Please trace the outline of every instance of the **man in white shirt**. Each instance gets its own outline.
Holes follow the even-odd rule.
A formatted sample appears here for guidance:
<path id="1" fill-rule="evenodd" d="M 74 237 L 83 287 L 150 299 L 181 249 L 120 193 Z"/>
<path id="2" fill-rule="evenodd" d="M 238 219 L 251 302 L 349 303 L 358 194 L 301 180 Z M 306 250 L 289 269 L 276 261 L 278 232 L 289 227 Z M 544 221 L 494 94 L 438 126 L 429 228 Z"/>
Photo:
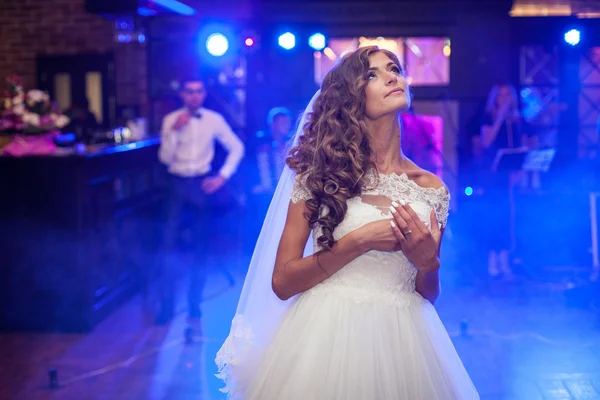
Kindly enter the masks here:
<path id="1" fill-rule="evenodd" d="M 196 256 L 192 263 L 188 301 L 190 317 L 196 318 L 200 317 L 200 303 L 206 276 L 206 259 L 211 231 L 210 217 L 227 196 L 226 181 L 234 174 L 244 154 L 244 145 L 220 114 L 202 107 L 206 96 L 206 89 L 202 80 L 192 78 L 182 82 L 181 97 L 184 103 L 184 107 L 165 116 L 162 123 L 159 156 L 160 161 L 167 166 L 169 174 L 169 190 L 166 219 L 164 250 L 167 254 L 174 251 L 182 213 L 185 208 L 190 208 L 194 216 L 190 222 L 194 235 L 193 244 Z M 162 272 L 161 283 L 163 287 L 161 309 L 157 317 L 157 323 L 167 323 L 173 316 L 175 304 L 174 297 L 175 278 L 174 269 L 163 261 L 161 265 Z M 224 164 L 216 174 L 212 173 L 211 168 L 215 150 L 214 145 L 215 140 L 222 144 L 228 154 Z"/>

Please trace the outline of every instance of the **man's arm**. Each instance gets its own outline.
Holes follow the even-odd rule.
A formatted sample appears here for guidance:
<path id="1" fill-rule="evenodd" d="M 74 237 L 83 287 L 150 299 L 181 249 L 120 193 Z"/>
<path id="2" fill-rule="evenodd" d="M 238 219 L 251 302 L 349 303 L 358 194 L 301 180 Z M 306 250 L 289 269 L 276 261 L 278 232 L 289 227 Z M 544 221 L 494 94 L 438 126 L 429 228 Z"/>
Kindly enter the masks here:
<path id="1" fill-rule="evenodd" d="M 216 138 L 224 147 L 228 153 L 227 157 L 223 166 L 219 172 L 219 175 L 228 180 L 236 171 L 244 155 L 244 144 L 232 130 L 223 117 L 219 116 L 220 120 L 220 125 L 217 129 L 216 134 Z"/>
<path id="2" fill-rule="evenodd" d="M 170 165 L 174 157 L 177 146 L 177 136 L 178 132 L 172 128 L 176 118 L 176 114 L 169 114 L 163 119 L 161 129 L 161 142 L 159 150 L 159 159 L 162 163 L 166 165 Z"/>

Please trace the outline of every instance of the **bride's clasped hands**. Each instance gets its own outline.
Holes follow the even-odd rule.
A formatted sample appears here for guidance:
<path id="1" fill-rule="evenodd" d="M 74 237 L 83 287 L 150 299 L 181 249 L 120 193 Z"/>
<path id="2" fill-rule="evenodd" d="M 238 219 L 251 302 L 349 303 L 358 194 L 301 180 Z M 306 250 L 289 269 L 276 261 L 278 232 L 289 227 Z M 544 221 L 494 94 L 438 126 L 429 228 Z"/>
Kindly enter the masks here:
<path id="1" fill-rule="evenodd" d="M 439 249 L 442 234 L 434 210 L 430 214 L 430 230 L 410 206 L 401 200 L 393 203 L 390 208 L 392 219 L 385 219 L 371 222 L 363 226 L 352 233 L 357 237 L 359 245 L 366 252 L 371 250 L 392 252 L 401 250 L 408 260 L 420 270 L 429 270 L 439 268 Z"/>

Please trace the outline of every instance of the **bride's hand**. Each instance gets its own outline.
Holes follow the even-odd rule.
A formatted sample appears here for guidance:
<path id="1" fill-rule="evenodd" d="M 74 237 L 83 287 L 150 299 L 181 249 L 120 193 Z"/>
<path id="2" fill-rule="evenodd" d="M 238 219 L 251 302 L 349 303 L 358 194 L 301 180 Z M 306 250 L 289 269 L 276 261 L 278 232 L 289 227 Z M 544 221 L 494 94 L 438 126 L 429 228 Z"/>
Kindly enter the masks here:
<path id="1" fill-rule="evenodd" d="M 439 268 L 439 260 L 438 258 L 441 235 L 437 219 L 432 209 L 430 216 L 431 230 L 423 223 L 410 206 L 406 204 L 400 205 L 394 202 L 391 208 L 394 220 L 396 226 L 392 229 L 403 253 L 411 263 L 419 269 L 426 270 Z"/>
<path id="2" fill-rule="evenodd" d="M 384 219 L 368 223 L 355 231 L 354 232 L 365 251 L 375 250 L 382 251 L 398 251 L 401 247 L 393 231 L 391 224 L 392 220 L 388 219 Z"/>

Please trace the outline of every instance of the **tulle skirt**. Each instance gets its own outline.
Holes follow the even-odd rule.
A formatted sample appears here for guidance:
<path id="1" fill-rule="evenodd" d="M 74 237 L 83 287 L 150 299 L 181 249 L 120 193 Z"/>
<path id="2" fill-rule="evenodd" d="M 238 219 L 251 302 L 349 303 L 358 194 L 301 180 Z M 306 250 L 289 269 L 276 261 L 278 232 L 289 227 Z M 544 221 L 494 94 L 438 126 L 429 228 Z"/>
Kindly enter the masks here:
<path id="1" fill-rule="evenodd" d="M 478 394 L 457 354 L 451 341 L 433 306 L 416 293 L 399 293 L 389 300 L 357 301 L 349 290 L 343 295 L 324 286 L 315 288 L 303 294 L 290 309 L 262 359 L 246 371 L 252 378 L 242 397 L 245 400 L 388 400 L 396 399 L 417 400 L 465 400 L 480 399 Z"/>

